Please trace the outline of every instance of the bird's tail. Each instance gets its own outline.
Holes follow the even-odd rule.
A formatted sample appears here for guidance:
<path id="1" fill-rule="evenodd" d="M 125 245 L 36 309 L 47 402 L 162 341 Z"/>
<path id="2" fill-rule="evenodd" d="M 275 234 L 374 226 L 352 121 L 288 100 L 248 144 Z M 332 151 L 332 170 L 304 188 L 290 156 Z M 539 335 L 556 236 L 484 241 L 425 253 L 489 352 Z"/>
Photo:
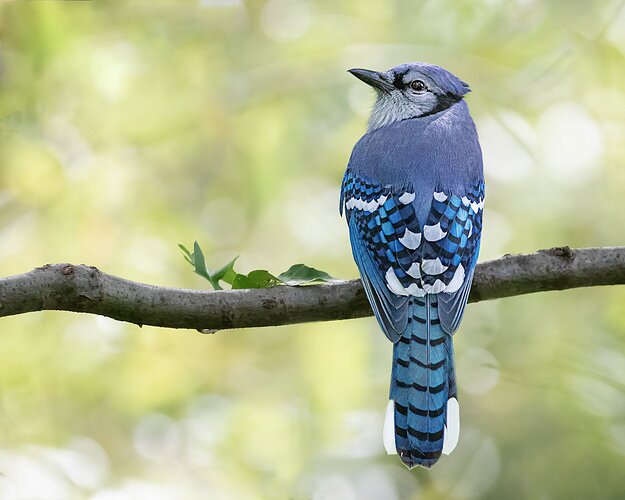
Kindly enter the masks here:
<path id="1" fill-rule="evenodd" d="M 408 325 L 402 336 L 394 345 L 390 397 L 384 427 L 384 444 L 388 453 L 398 453 L 406 466 L 412 468 L 417 465 L 430 468 L 437 462 L 442 453 L 449 454 L 456 446 L 459 435 L 459 410 L 455 377 L 452 337 L 441 328 L 438 313 L 438 302 L 435 294 L 413 299 L 409 309 Z"/>

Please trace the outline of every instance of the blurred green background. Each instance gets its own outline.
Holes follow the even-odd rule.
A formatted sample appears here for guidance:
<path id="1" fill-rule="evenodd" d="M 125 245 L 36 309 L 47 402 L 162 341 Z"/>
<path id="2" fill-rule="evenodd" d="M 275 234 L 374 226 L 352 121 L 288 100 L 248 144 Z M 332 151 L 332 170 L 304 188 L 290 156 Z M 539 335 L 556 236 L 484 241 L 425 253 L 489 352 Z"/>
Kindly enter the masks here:
<path id="1" fill-rule="evenodd" d="M 241 272 L 263 267 L 277 273 L 300 261 L 344 278 L 356 277 L 345 226 L 337 211 L 339 185 L 351 148 L 363 132 L 373 96 L 370 90 L 345 72 L 350 67 L 386 69 L 404 61 L 422 60 L 445 66 L 473 86 L 468 101 L 482 138 L 488 187 L 481 260 L 558 245 L 599 246 L 623 244 L 625 225 L 625 12 L 622 1 L 452 0 L 409 1 L 315 0 L 130 0 L 123 2 L 0 1 L 0 275 L 16 274 L 50 262 L 86 263 L 127 278 L 161 285 L 200 288 L 208 285 L 186 265 L 176 245 L 199 239 L 213 267 L 238 255 Z M 94 316 L 49 312 L 0 319 L 0 499 L 319 499 L 624 498 L 625 487 L 625 288 L 607 287 L 521 297 L 470 305 L 455 343 L 463 428 L 458 449 L 430 471 L 409 471 L 382 450 L 381 431 L 389 380 L 391 348 L 373 319 L 224 332 L 215 335 L 133 326 Z"/>

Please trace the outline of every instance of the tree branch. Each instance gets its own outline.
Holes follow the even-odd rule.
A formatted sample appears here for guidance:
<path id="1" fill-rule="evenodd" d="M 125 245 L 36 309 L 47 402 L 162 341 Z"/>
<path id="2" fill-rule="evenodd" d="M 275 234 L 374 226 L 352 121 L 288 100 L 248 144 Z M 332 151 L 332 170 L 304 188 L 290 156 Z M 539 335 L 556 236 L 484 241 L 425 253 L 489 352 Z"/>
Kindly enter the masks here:
<path id="1" fill-rule="evenodd" d="M 279 286 L 263 289 L 216 291 L 192 290 L 160 287 L 134 282 L 104 273 L 95 268 L 83 265 L 55 264 L 37 268 L 25 274 L 0 278 L 0 317 L 44 310 L 61 310 L 96 314 L 140 325 L 209 330 L 281 325 L 315 321 L 326 321 L 371 316 L 372 312 L 359 280 L 320 285 L 299 287 Z M 561 247 L 526 255 L 512 255 L 477 265 L 469 302 L 475 302 L 538 292 L 589 286 L 625 284 L 625 247 L 574 249 Z"/>

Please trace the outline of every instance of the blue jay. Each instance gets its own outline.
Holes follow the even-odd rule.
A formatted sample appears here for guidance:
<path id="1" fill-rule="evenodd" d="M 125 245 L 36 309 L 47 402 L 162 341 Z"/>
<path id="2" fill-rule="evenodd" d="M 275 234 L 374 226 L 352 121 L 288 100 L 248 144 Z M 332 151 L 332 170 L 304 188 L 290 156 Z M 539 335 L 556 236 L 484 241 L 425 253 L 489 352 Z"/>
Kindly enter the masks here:
<path id="1" fill-rule="evenodd" d="M 475 126 L 463 97 L 469 92 L 468 85 L 443 68 L 425 63 L 407 63 L 384 72 L 353 68 L 349 72 L 376 90 L 377 97 L 365 134 L 354 147 L 342 183 L 340 209 L 348 223 L 352 252 L 373 311 L 384 333 L 394 345 L 390 392 L 383 432 L 384 444 L 388 454 L 397 453 L 408 469 L 416 466 L 433 467 L 442 453 L 450 454 L 459 440 L 459 409 L 455 375 L 452 336 L 458 327 L 468 298 L 479 250 L 484 194 L 482 155 Z"/>

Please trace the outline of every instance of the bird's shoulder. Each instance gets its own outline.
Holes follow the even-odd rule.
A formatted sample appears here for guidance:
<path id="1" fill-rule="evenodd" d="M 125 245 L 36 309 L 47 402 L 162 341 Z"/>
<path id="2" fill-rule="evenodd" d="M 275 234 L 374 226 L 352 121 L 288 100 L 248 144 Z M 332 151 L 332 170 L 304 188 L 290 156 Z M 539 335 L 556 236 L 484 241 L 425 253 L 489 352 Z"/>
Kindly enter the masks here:
<path id="1" fill-rule="evenodd" d="M 347 166 L 353 173 L 381 183 L 402 185 L 408 183 L 418 184 L 431 191 L 435 186 L 443 187 L 460 193 L 466 187 L 470 187 L 482 178 L 482 156 L 476 130 L 465 103 L 461 102 L 442 113 L 422 118 L 411 119 L 393 123 L 368 132 L 356 143 Z"/>

